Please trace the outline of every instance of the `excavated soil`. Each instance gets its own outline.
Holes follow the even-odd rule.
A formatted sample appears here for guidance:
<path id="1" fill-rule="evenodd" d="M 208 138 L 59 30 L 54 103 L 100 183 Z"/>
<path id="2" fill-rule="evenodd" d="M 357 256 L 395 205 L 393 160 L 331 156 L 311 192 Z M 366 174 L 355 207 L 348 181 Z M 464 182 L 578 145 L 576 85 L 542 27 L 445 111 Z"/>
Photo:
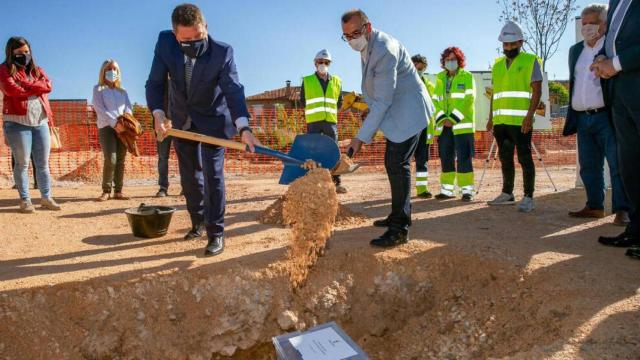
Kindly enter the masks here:
<path id="1" fill-rule="evenodd" d="M 338 203 L 334 185 L 329 170 L 317 168 L 309 171 L 306 175 L 290 184 L 285 196 L 285 200 L 283 204 L 283 217 L 291 224 L 290 241 L 288 252 L 290 281 L 292 289 L 297 289 L 305 282 L 310 269 L 314 266 L 319 256 L 323 255 L 326 242 L 331 234 L 338 209 Z"/>
<path id="2" fill-rule="evenodd" d="M 32 215 L 18 214 L 15 190 L 0 190 L 0 353 L 0 359 L 275 359 L 270 337 L 335 320 L 373 360 L 458 359 L 637 359 L 640 352 L 640 261 L 625 258 L 624 250 L 599 246 L 596 236 L 618 234 L 622 229 L 611 225 L 612 217 L 594 220 L 569 219 L 565 212 L 584 206 L 584 190 L 573 189 L 574 169 L 552 169 L 551 173 L 560 190 L 554 193 L 544 176 L 537 177 L 536 212 L 522 215 L 512 207 L 490 208 L 483 203 L 500 191 L 500 173 L 491 171 L 475 202 L 414 200 L 410 243 L 386 251 L 368 246 L 368 241 L 382 232 L 366 224 L 334 228 L 324 255 L 307 272 L 304 287 L 291 291 L 289 247 L 291 229 L 262 225 L 255 220 L 258 214 L 287 190 L 277 185 L 277 179 L 247 179 L 229 178 L 225 253 L 215 257 L 202 257 L 205 240 L 186 241 L 181 238 L 191 225 L 181 196 L 154 199 L 155 186 L 125 188 L 132 200 L 99 202 L 92 201 L 101 189 L 97 186 L 52 189 L 64 208 L 58 212 L 39 210 Z M 389 210 L 388 182 L 383 174 L 355 174 L 342 180 L 351 191 L 339 197 L 349 208 L 375 219 L 386 217 Z M 123 210 L 141 202 L 178 207 L 167 236 L 155 239 L 137 239 L 131 235 Z M 300 218 L 301 214 L 289 214 L 310 205 L 301 202 L 312 191 L 302 184 L 296 192 L 297 205 L 284 208 L 285 215 Z M 338 209 L 335 202 L 322 215 L 327 223 Z"/>
<path id="3" fill-rule="evenodd" d="M 73 170 L 61 176 L 58 180 L 63 181 L 69 181 L 93 183 L 98 183 L 102 180 L 103 158 L 102 156 L 95 156 L 86 161 Z M 125 160 L 125 178 L 128 173 L 142 173 L 153 174 L 155 168 L 146 162 L 142 161 L 139 157 L 135 157 L 128 153 Z"/>
<path id="4" fill-rule="evenodd" d="M 283 207 L 287 198 L 285 194 L 267 207 L 264 211 L 259 214 L 258 219 L 259 222 L 266 225 L 276 225 L 286 227 L 292 226 L 290 219 L 285 218 L 283 212 Z M 341 227 L 359 225 L 371 220 L 370 218 L 363 214 L 353 211 L 347 206 L 342 204 L 338 204 L 338 208 L 334 223 L 334 227 Z"/>

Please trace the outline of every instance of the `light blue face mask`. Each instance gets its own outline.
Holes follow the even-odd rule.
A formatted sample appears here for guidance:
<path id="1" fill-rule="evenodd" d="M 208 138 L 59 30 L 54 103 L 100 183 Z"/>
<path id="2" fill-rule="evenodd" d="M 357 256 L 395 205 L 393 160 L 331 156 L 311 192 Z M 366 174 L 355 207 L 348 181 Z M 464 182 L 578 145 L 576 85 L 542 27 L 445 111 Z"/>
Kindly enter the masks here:
<path id="1" fill-rule="evenodd" d="M 452 72 L 457 70 L 458 68 L 458 61 L 456 60 L 446 60 L 444 66 L 445 64 L 445 69 Z"/>
<path id="2" fill-rule="evenodd" d="M 105 79 L 111 82 L 114 82 L 118 80 L 119 76 L 117 72 L 113 70 L 110 70 L 105 73 Z"/>

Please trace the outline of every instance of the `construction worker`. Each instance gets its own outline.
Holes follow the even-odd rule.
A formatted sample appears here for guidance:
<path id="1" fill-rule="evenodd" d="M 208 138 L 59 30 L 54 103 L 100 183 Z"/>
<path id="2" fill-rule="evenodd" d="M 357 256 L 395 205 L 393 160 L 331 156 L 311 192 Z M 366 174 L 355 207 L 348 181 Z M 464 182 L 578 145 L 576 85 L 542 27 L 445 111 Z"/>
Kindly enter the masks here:
<path id="1" fill-rule="evenodd" d="M 513 193 L 515 170 L 513 157 L 514 147 L 517 151 L 518 160 L 523 170 L 524 196 L 517 208 L 522 212 L 530 212 L 534 210 L 533 194 L 535 181 L 535 167 L 532 156 L 531 147 L 532 131 L 535 112 L 541 100 L 543 78 L 541 62 L 536 55 L 527 53 L 521 51 L 524 39 L 521 27 L 516 22 L 510 21 L 502 28 L 499 39 L 503 44 L 504 57 L 497 59 L 492 69 L 492 77 L 493 89 L 490 114 L 486 130 L 493 132 L 497 144 L 502 169 L 503 181 L 502 193 L 487 204 L 492 205 L 515 204 L 515 199 Z"/>
<path id="2" fill-rule="evenodd" d="M 440 193 L 436 195 L 436 199 L 442 200 L 455 198 L 456 181 L 462 195 L 462 201 L 468 202 L 473 199 L 474 189 L 473 157 L 474 153 L 475 113 L 475 82 L 472 74 L 464 69 L 465 65 L 465 55 L 458 47 L 448 47 L 441 55 L 441 65 L 444 70 L 437 75 L 437 82 L 434 96 L 436 109 L 435 122 L 435 136 L 438 136 L 438 148 L 442 169 L 440 179 Z"/>
<path id="3" fill-rule="evenodd" d="M 430 119 L 427 127 L 421 132 L 417 147 L 414 156 L 416 164 L 416 192 L 418 197 L 427 199 L 432 197 L 428 184 L 428 172 L 429 146 L 433 143 L 434 131 L 434 121 Z M 435 85 L 426 77 L 428 64 L 426 57 L 416 53 L 411 59 L 417 71 L 427 90 L 429 96 L 435 101 L 434 95 Z"/>
<path id="4" fill-rule="evenodd" d="M 328 71 L 332 60 L 331 55 L 326 49 L 322 49 L 316 55 L 314 59 L 314 63 L 316 71 L 312 74 L 303 78 L 300 97 L 303 106 L 305 110 L 305 117 L 307 125 L 307 133 L 316 133 L 325 135 L 330 137 L 337 141 L 338 137 L 337 127 L 338 113 L 342 100 L 342 91 L 341 80 L 338 76 L 330 75 Z M 333 181 L 336 187 L 336 192 L 342 194 L 347 192 L 346 188 L 342 186 L 340 176 L 333 176 Z"/>

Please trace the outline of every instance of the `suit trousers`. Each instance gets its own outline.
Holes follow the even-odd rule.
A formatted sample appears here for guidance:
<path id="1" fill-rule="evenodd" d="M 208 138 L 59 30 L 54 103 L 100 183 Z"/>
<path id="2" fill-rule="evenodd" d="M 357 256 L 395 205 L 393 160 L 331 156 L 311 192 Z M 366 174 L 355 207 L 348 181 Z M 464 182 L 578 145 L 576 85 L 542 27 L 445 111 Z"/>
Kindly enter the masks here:
<path id="1" fill-rule="evenodd" d="M 396 230 L 408 230 L 411 223 L 411 175 L 410 162 L 415 152 L 420 135 L 419 133 L 400 143 L 396 143 L 387 139 L 385 151 L 385 167 L 388 177 L 391 189 L 391 193 L 392 211 L 388 218 L 389 222 L 389 228 Z"/>
<path id="2" fill-rule="evenodd" d="M 628 97 L 624 99 L 620 96 L 613 96 L 612 101 L 612 118 L 616 134 L 618 145 L 618 155 L 620 176 L 631 207 L 629 215 L 631 221 L 626 230 L 627 234 L 634 236 L 640 236 L 640 214 L 637 212 L 640 207 L 640 102 L 636 101 L 630 101 Z"/>
<path id="3" fill-rule="evenodd" d="M 174 148 L 177 154 L 181 184 L 186 201 L 189 214 L 193 225 L 199 225 L 204 223 L 209 238 L 223 235 L 224 229 L 224 220 L 226 200 L 225 194 L 224 165 L 225 148 L 186 140 L 174 139 Z"/>

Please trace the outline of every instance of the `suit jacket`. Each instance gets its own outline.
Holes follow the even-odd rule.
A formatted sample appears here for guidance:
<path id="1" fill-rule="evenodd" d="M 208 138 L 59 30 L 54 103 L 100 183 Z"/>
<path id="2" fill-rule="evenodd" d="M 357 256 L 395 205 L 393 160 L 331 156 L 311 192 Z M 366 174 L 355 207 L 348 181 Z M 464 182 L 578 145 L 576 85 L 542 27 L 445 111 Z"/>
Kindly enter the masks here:
<path id="1" fill-rule="evenodd" d="M 231 138 L 237 133 L 234 121 L 241 117 L 249 117 L 244 94 L 244 87 L 240 84 L 231 46 L 214 40 L 209 36 L 208 50 L 196 60 L 193 70 L 189 93 L 187 93 L 184 67 L 185 57 L 173 33 L 168 30 L 160 32 L 156 45 L 151 70 L 146 85 L 146 94 L 147 104 L 151 111 L 169 108 L 170 112 L 167 116 L 171 119 L 173 128 L 182 128 L 188 116 L 192 119 L 193 129 L 200 133 L 222 138 Z M 165 104 L 166 86 L 169 86 L 168 93 L 169 104 Z M 167 74 L 170 78 L 167 82 Z"/>
<path id="2" fill-rule="evenodd" d="M 640 98 L 640 1 L 633 0 L 624 18 L 617 36 L 615 40 L 616 52 L 623 70 L 606 82 L 606 91 L 603 91 L 605 98 L 605 102 L 610 105 L 612 101 L 614 94 L 627 104 L 633 104 L 633 108 L 637 108 L 638 99 Z M 608 24 L 610 24 L 614 13 L 621 0 L 611 0 L 608 13 Z M 609 26 L 607 29 L 607 37 L 609 30 Z"/>
<path id="3" fill-rule="evenodd" d="M 366 143 L 370 142 L 378 129 L 382 131 L 387 139 L 396 143 L 400 143 L 421 132 L 427 125 L 434 111 L 434 107 L 425 87 L 413 65 L 409 54 L 402 44 L 390 36 L 380 31 L 374 29 L 366 49 L 366 61 L 362 61 L 362 93 L 370 111 L 356 137 Z"/>
<path id="4" fill-rule="evenodd" d="M 563 136 L 569 136 L 577 133 L 577 114 L 575 110 L 573 110 L 572 103 L 575 80 L 575 67 L 580 56 L 584 48 L 584 41 L 580 41 L 572 46 L 569 51 L 569 104 L 563 130 Z M 603 93 L 606 88 L 606 80 L 600 80 Z"/>

